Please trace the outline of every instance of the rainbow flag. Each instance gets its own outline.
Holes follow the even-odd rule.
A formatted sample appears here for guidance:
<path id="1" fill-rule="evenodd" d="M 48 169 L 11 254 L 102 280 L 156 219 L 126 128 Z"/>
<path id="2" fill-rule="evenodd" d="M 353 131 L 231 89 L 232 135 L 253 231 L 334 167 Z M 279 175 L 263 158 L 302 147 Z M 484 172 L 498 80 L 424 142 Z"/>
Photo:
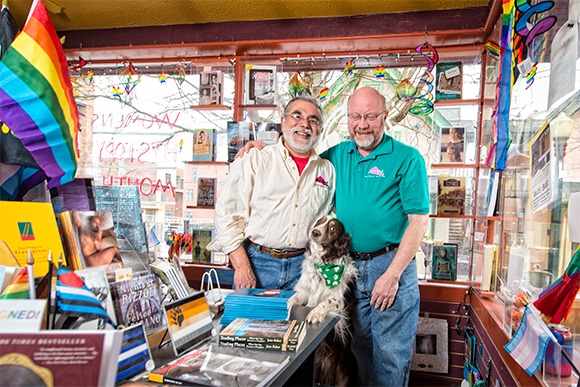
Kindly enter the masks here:
<path id="1" fill-rule="evenodd" d="M 5 289 L 0 296 L 0 299 L 29 299 L 29 286 L 27 268 L 25 266 L 9 284 Z"/>
<path id="2" fill-rule="evenodd" d="M 25 27 L 8 48 L 0 62 L 0 118 L 20 139 L 49 178 L 48 189 L 72 181 L 76 172 L 78 155 L 76 136 L 79 129 L 79 116 L 68 71 L 68 64 L 52 22 L 43 3 L 38 0 L 34 0 Z"/>

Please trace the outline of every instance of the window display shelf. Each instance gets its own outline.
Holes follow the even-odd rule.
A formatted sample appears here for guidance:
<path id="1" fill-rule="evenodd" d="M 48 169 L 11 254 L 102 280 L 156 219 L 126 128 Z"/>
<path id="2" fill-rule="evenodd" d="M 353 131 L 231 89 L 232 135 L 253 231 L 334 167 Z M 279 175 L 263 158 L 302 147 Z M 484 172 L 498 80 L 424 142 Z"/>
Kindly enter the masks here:
<path id="1" fill-rule="evenodd" d="M 481 101 L 478 97 L 477 99 L 458 99 L 438 100 L 434 101 L 434 105 L 437 106 L 448 106 L 471 105 L 476 105 L 481 103 Z M 496 102 L 492 99 L 484 99 L 483 102 L 487 104 L 492 104 L 492 105 Z"/>
<path id="2" fill-rule="evenodd" d="M 474 219 L 477 217 L 474 215 L 443 215 L 429 214 L 429 218 L 451 219 Z"/>
<path id="3" fill-rule="evenodd" d="M 478 164 L 470 164 L 450 163 L 439 163 L 435 164 L 431 164 L 431 168 L 445 168 L 449 169 L 462 168 L 477 168 Z"/>
<path id="4" fill-rule="evenodd" d="M 196 110 L 229 110 L 233 109 L 229 106 L 225 105 L 217 105 L 213 104 L 215 105 L 194 105 L 190 106 L 191 109 Z"/>
<path id="5" fill-rule="evenodd" d="M 249 110 L 253 111 L 260 110 L 280 110 L 280 106 L 273 104 L 269 104 L 265 105 L 238 105 L 238 108 L 242 110 Z"/>

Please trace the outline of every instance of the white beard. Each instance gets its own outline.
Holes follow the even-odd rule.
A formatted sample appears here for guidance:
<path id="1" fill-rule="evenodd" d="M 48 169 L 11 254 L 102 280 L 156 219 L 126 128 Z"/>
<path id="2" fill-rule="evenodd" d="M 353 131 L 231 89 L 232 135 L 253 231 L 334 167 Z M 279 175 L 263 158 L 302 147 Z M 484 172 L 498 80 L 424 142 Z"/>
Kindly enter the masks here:
<path id="1" fill-rule="evenodd" d="M 314 136 L 312 130 L 299 127 L 296 126 L 292 128 L 289 136 L 285 136 L 285 139 L 288 144 L 290 148 L 300 153 L 305 153 L 310 151 L 314 147 L 318 140 L 319 136 Z M 311 137 L 295 139 L 294 133 L 299 132 L 297 131 L 309 133 Z"/>

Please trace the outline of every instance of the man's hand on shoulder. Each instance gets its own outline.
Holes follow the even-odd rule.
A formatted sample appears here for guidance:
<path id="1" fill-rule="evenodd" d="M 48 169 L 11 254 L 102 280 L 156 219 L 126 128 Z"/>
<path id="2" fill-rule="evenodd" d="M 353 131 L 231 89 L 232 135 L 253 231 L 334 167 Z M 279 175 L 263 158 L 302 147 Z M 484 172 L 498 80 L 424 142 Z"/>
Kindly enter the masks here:
<path id="1" fill-rule="evenodd" d="M 235 159 L 241 158 L 253 148 L 255 148 L 259 150 L 262 150 L 266 145 L 264 142 L 255 140 L 251 140 L 253 141 L 248 141 L 238 152 L 235 157 Z"/>

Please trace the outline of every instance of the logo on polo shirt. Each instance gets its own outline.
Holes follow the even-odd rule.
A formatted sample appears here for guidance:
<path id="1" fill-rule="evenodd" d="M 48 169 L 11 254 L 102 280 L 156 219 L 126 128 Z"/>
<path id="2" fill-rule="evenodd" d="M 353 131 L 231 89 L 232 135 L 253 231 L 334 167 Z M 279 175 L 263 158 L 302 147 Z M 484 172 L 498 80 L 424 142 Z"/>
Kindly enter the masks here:
<path id="1" fill-rule="evenodd" d="M 375 166 L 368 172 L 366 177 L 385 177 L 384 173 Z M 368 176 L 370 175 L 375 175 L 373 176 Z"/>

